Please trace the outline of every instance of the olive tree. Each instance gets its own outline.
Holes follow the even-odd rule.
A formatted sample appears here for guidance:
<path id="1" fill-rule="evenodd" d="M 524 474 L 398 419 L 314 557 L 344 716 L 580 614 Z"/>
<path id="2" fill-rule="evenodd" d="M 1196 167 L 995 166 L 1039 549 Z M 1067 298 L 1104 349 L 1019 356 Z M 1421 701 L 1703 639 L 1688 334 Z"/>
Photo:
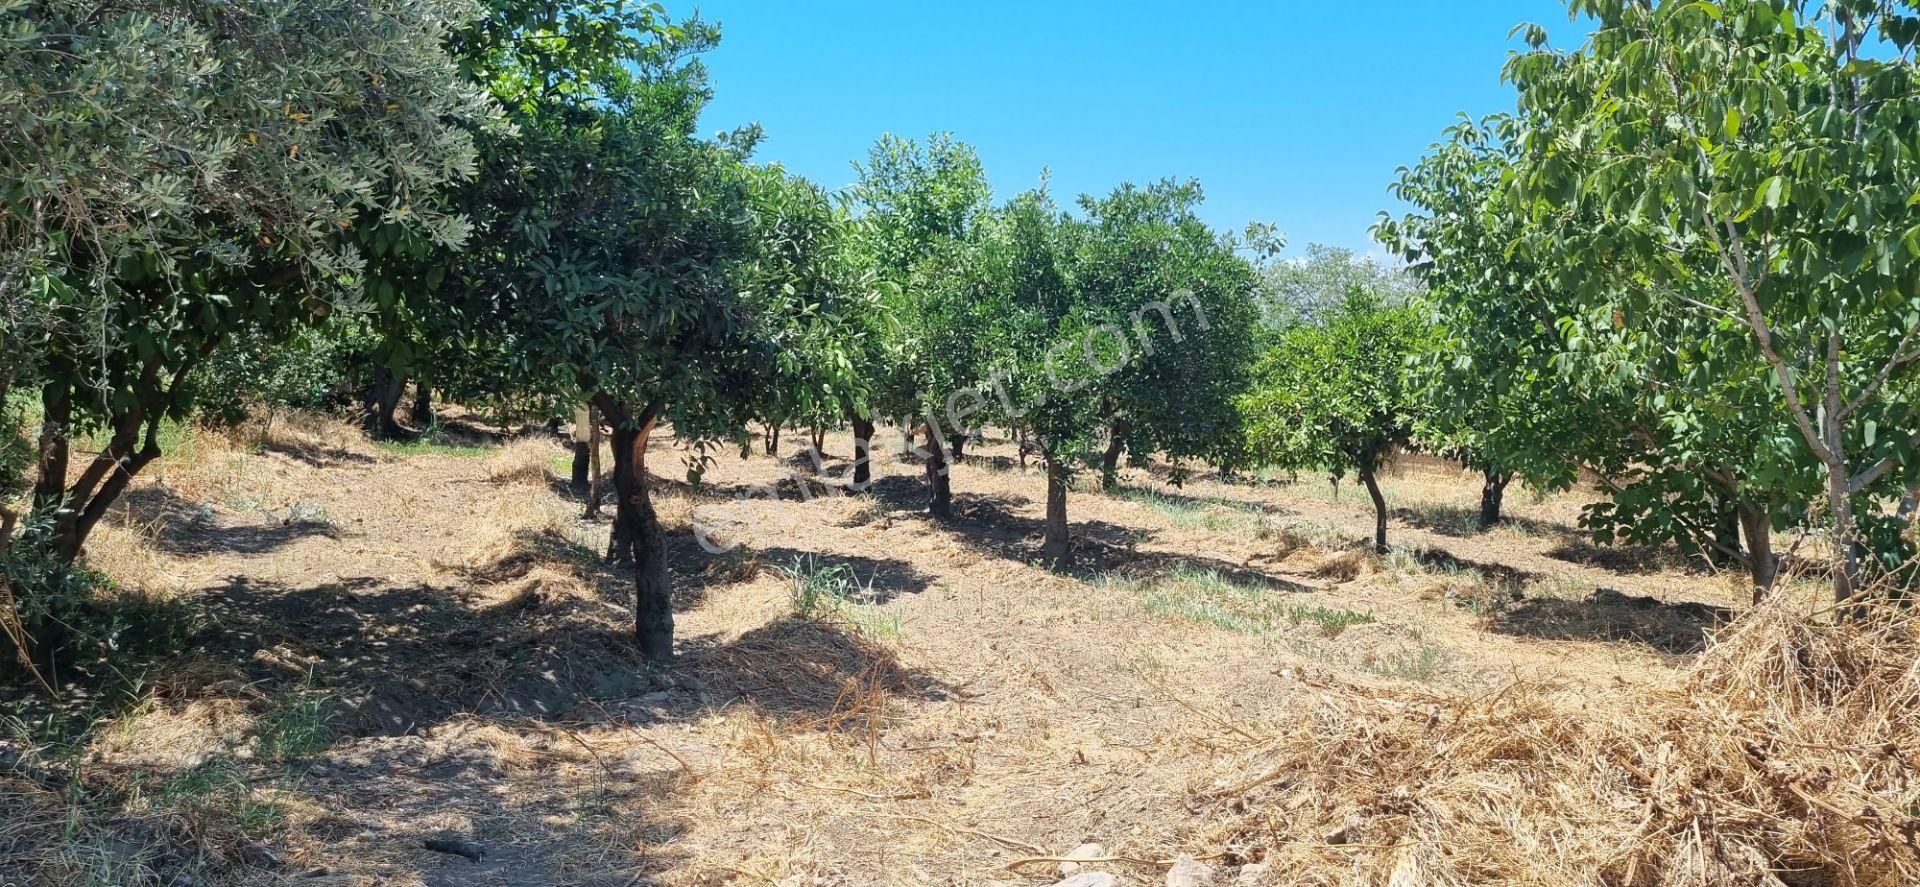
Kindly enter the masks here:
<path id="1" fill-rule="evenodd" d="M 277 336 L 352 296 L 366 258 L 347 231 L 375 213 L 444 246 L 462 242 L 467 226 L 439 200 L 439 188 L 474 171 L 473 129 L 489 127 L 494 110 L 462 77 L 442 46 L 473 10 L 454 0 L 280 0 L 269 2 L 15 0 L 0 40 L 0 297 L 9 364 L 3 385 L 37 390 L 42 414 L 32 499 L 36 537 L 67 562 L 79 555 L 90 532 L 139 471 L 160 455 L 159 426 L 187 409 L 187 376 L 244 324 Z M 98 430 L 105 442 L 77 474 L 69 471 L 76 447 Z"/>

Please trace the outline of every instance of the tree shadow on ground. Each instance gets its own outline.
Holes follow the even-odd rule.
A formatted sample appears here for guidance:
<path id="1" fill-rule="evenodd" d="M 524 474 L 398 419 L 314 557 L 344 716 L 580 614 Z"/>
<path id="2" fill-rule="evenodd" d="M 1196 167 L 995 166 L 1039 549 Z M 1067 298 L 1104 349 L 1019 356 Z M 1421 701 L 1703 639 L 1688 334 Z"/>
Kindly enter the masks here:
<path id="1" fill-rule="evenodd" d="M 1688 557 L 1672 545 L 1654 546 L 1628 545 L 1597 545 L 1576 536 L 1570 536 L 1546 552 L 1547 556 L 1564 562 L 1588 566 L 1621 575 L 1650 574 L 1668 571 L 1701 572 L 1707 567 L 1701 559 Z"/>
<path id="2" fill-rule="evenodd" d="M 1410 549 L 1414 559 L 1427 568 L 1447 573 L 1476 573 L 1490 584 L 1504 591 L 1512 598 L 1519 598 L 1527 585 L 1540 578 L 1540 574 L 1505 564 L 1464 558 L 1442 549 L 1434 548 Z"/>
<path id="3" fill-rule="evenodd" d="M 628 632 L 629 610 L 585 593 L 556 573 L 528 571 L 505 587 L 389 585 L 368 576 L 306 586 L 235 575 L 204 592 L 199 600 L 208 618 L 194 641 L 197 657 L 222 663 L 191 684 L 185 676 L 169 678 L 168 699 L 188 700 L 238 692 L 265 715 L 278 700 L 297 697 L 329 699 L 328 736 L 285 777 L 252 758 L 235 765 L 328 813 L 301 832 L 324 843 L 289 873 L 314 865 L 377 869 L 376 881 L 445 884 L 627 884 L 682 863 L 669 848 L 680 826 L 648 812 L 700 775 L 663 732 L 657 740 L 623 732 L 708 719 L 723 710 L 741 706 L 787 730 L 873 731 L 900 701 L 946 699 L 952 690 L 935 677 L 900 662 L 889 647 L 834 619 L 786 615 L 741 633 L 684 638 L 676 661 L 663 666 L 647 664 Z M 902 591 L 925 584 L 903 564 L 871 560 L 851 566 Z M 474 859 L 431 852 L 424 843 L 437 836 L 477 849 Z M 600 856 L 583 871 L 569 852 L 588 846 L 622 848 Z M 448 822 L 467 823 L 457 833 L 441 834 Z M 530 750 L 547 764 L 526 768 Z"/>
<path id="4" fill-rule="evenodd" d="M 114 508 L 119 524 L 149 533 L 154 549 L 183 558 L 220 554 L 259 555 L 275 551 L 302 539 L 317 536 L 339 539 L 340 530 L 328 521 L 300 517 L 291 512 L 284 518 L 261 512 L 246 513 L 259 520 L 251 521 L 216 513 L 212 508 L 184 498 L 169 487 L 152 485 L 127 492 Z"/>
<path id="5" fill-rule="evenodd" d="M 1198 495 L 1182 491 L 1129 485 L 1123 485 L 1103 493 L 1109 497 L 1151 506 L 1196 510 L 1218 507 L 1248 514 L 1282 517 L 1296 515 L 1297 511 L 1273 504 L 1215 495 Z"/>
<path id="6" fill-rule="evenodd" d="M 1139 545 L 1152 539 L 1154 532 L 1098 520 L 1072 521 L 1070 509 L 1069 531 L 1072 542 L 1071 562 L 1065 572 L 1090 581 L 1115 575 L 1162 575 L 1182 571 L 1211 571 L 1235 582 L 1293 593 L 1313 592 L 1309 586 L 1242 564 L 1196 554 L 1140 550 Z M 1013 502 L 1005 498 L 956 493 L 953 519 L 941 524 L 959 542 L 981 553 L 1020 563 L 1040 564 L 1045 527 L 1044 520 L 1014 514 L 1008 504 L 1026 504 L 1024 499 Z"/>
<path id="7" fill-rule="evenodd" d="M 1692 601 L 1670 602 L 1651 597 L 1629 595 L 1601 587 L 1579 601 L 1547 597 L 1527 598 L 1506 607 L 1486 619 L 1488 630 L 1504 634 L 1547 640 L 1573 640 L 1635 643 L 1670 654 L 1692 654 L 1705 648 L 1709 630 L 1730 621 L 1735 614 L 1730 610 Z"/>
<path id="8" fill-rule="evenodd" d="M 1485 527 L 1480 525 L 1478 509 L 1473 507 L 1441 504 L 1429 504 L 1412 507 L 1399 507 L 1391 510 L 1390 517 L 1410 527 L 1449 537 L 1464 538 L 1480 535 L 1503 528 L 1516 529 L 1527 535 L 1561 538 L 1573 538 L 1577 532 L 1574 528 L 1558 523 L 1508 514 L 1493 526 Z"/>
<path id="9" fill-rule="evenodd" d="M 933 577 L 909 562 L 895 559 L 879 559 L 847 554 L 808 551 L 785 547 L 748 549 L 743 546 L 736 557 L 750 557 L 756 562 L 758 570 L 799 571 L 843 567 L 850 571 L 852 584 L 856 587 L 862 603 L 886 604 L 902 596 L 924 592 L 932 586 Z"/>
<path id="10" fill-rule="evenodd" d="M 313 441 L 289 439 L 270 435 L 258 445 L 262 452 L 279 455 L 314 468 L 332 468 L 350 464 L 359 465 L 373 464 L 379 460 L 370 455 Z"/>

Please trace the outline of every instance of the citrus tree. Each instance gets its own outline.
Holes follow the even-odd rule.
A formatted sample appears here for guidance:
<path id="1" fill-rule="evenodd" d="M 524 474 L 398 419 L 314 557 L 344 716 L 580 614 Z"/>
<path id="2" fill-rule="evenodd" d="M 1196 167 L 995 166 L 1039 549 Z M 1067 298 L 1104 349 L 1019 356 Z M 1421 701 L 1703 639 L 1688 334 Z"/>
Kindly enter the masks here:
<path id="1" fill-rule="evenodd" d="M 1123 451 L 1139 461 L 1156 452 L 1176 460 L 1197 457 L 1226 461 L 1222 445 L 1240 437 L 1236 399 L 1249 385 L 1249 370 L 1256 356 L 1257 280 L 1253 265 L 1238 254 L 1239 243 L 1212 230 L 1197 215 L 1204 196 L 1198 181 L 1168 179 L 1142 187 L 1126 183 L 1102 197 L 1084 196 L 1079 203 L 1088 225 L 1073 260 L 1075 287 L 1086 310 L 1106 325 L 1088 332 L 1116 346 L 1116 362 L 1098 385 L 1100 424 L 1109 441 L 1099 464 L 1104 485 L 1112 486 Z"/>
<path id="2" fill-rule="evenodd" d="M 855 353 L 871 394 L 864 413 L 857 404 L 848 404 L 858 449 L 855 483 L 864 485 L 869 480 L 867 461 L 876 416 L 896 420 L 905 434 L 925 433 L 925 448 L 920 450 L 928 483 L 930 513 L 945 518 L 952 511 L 947 432 L 967 430 L 941 423 L 949 397 L 980 378 L 974 359 L 975 344 L 988 323 L 976 268 L 985 224 L 991 210 L 991 189 L 974 148 L 940 133 L 923 143 L 890 135 L 882 137 L 856 169 L 859 177 L 848 196 L 859 225 L 861 250 L 882 294 L 881 312 L 871 316 L 868 335 Z"/>
<path id="3" fill-rule="evenodd" d="M 1337 479 L 1350 472 L 1357 475 L 1367 490 L 1376 512 L 1374 546 L 1383 553 L 1387 548 L 1387 508 L 1377 477 L 1400 448 L 1409 443 L 1426 410 L 1409 363 L 1425 346 L 1428 331 L 1420 312 L 1412 306 L 1390 304 L 1380 292 L 1354 290 L 1318 324 L 1303 324 L 1287 330 L 1256 367 L 1254 389 L 1240 401 L 1246 416 L 1249 454 L 1254 463 L 1294 470 L 1325 470 Z"/>
<path id="4" fill-rule="evenodd" d="M 1072 276 L 1074 259 L 1086 234 L 1086 224 L 1063 216 L 1044 186 L 1016 197 L 997 212 L 977 271 L 987 279 L 987 301 L 994 321 L 977 346 L 988 386 L 971 390 L 972 402 L 1001 422 L 1025 428 L 1043 460 L 1047 477 L 1045 518 L 1041 558 L 1050 568 L 1061 569 L 1070 563 L 1071 545 L 1066 502 L 1073 477 L 1096 438 L 1106 400 L 1100 390 L 1101 375 L 1084 355 L 1089 332 L 1104 320 L 1091 310 Z M 1118 357 L 1105 339 L 1094 347 L 1095 356 L 1112 360 Z"/>

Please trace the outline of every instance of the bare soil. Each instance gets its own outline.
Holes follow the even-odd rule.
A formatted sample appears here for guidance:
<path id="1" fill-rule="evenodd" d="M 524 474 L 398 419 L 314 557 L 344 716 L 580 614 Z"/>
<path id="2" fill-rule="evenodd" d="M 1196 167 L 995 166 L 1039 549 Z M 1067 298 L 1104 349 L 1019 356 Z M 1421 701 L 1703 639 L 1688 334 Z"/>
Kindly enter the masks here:
<path id="1" fill-rule="evenodd" d="M 1049 884 L 1061 876 L 1053 858 L 1089 840 L 1104 845 L 1122 882 L 1157 884 L 1172 857 L 1188 853 L 1230 874 L 1249 852 L 1213 839 L 1248 810 L 1217 791 L 1261 768 L 1250 756 L 1272 729 L 1347 685 L 1474 697 L 1516 676 L 1598 693 L 1666 679 L 1744 599 L 1736 584 L 1664 549 L 1596 549 L 1574 527 L 1587 493 L 1509 497 L 1510 524 L 1484 532 L 1473 526 L 1478 479 L 1442 462 L 1405 459 L 1387 482 L 1396 552 L 1377 557 L 1360 546 L 1373 520 L 1362 490 L 1314 478 L 1225 480 L 1203 471 L 1176 486 L 1166 466 L 1127 469 L 1119 490 L 1100 492 L 1093 472 L 1069 498 L 1076 562 L 1065 574 L 1037 566 L 1045 483 L 1003 439 L 975 443 L 954 470 L 955 518 L 937 523 L 924 515 L 918 463 L 886 455 L 873 496 L 840 497 L 809 481 L 811 460 L 722 453 L 696 489 L 679 478 L 683 449 L 669 437 L 652 456 L 675 586 L 680 654 L 671 668 L 649 669 L 629 639 L 630 578 L 600 561 L 609 526 L 587 519 L 562 481 L 565 445 L 541 433 L 475 436 L 473 446 L 375 447 L 330 425 L 308 421 L 239 447 L 207 438 L 158 467 L 94 547 L 93 559 L 127 584 L 191 601 L 206 615 L 189 653 L 151 678 L 147 701 L 89 740 L 87 778 L 124 786 L 154 785 L 229 760 L 273 816 L 246 841 L 225 845 L 188 827 L 151 828 L 114 850 L 163 877 L 190 869 L 205 881 L 355 885 Z M 313 748 L 284 759 L 259 752 L 263 726 L 295 701 L 311 700 L 325 731 Z M 827 609 L 796 611 L 791 571 L 846 567 L 857 593 Z M 0 797 L 45 815 L 58 804 L 3 779 Z M 176 859 L 141 848 L 141 834 L 186 844 Z M 735 550 L 709 554 L 690 532 L 695 523 Z M 844 458 L 852 444 L 836 433 L 826 449 Z M 14 848 L 40 833 L 22 824 Z"/>

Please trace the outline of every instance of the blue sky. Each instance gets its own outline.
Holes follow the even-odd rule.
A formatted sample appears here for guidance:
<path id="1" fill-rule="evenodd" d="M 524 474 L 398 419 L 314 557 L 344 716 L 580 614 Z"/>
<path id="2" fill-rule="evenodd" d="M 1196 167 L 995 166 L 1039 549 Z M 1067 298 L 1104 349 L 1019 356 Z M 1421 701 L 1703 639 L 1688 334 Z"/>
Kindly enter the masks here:
<path id="1" fill-rule="evenodd" d="M 769 135 L 759 154 L 833 188 L 852 181 L 851 163 L 884 131 L 917 138 L 944 129 L 977 147 L 1001 198 L 1031 186 L 1048 167 L 1058 198 L 1169 176 L 1198 178 L 1206 189 L 1209 222 L 1237 231 L 1252 219 L 1279 223 L 1296 255 L 1311 241 L 1370 250 L 1368 230 L 1380 210 L 1397 207 L 1387 191 L 1397 166 L 1414 163 L 1461 110 L 1478 115 L 1512 107 L 1512 91 L 1498 79 L 1514 24 L 1529 20 L 1546 25 L 1556 46 L 1576 46 L 1584 35 L 1558 0 L 1311 3 L 1293 0 L 1258 3 L 1017 2 L 792 2 L 788 0 L 709 0 L 698 7 L 704 18 L 724 24 L 722 45 L 706 58 L 718 94 L 702 123 L 711 132 L 759 121 Z M 676 16 L 694 7 L 674 2 Z"/>

